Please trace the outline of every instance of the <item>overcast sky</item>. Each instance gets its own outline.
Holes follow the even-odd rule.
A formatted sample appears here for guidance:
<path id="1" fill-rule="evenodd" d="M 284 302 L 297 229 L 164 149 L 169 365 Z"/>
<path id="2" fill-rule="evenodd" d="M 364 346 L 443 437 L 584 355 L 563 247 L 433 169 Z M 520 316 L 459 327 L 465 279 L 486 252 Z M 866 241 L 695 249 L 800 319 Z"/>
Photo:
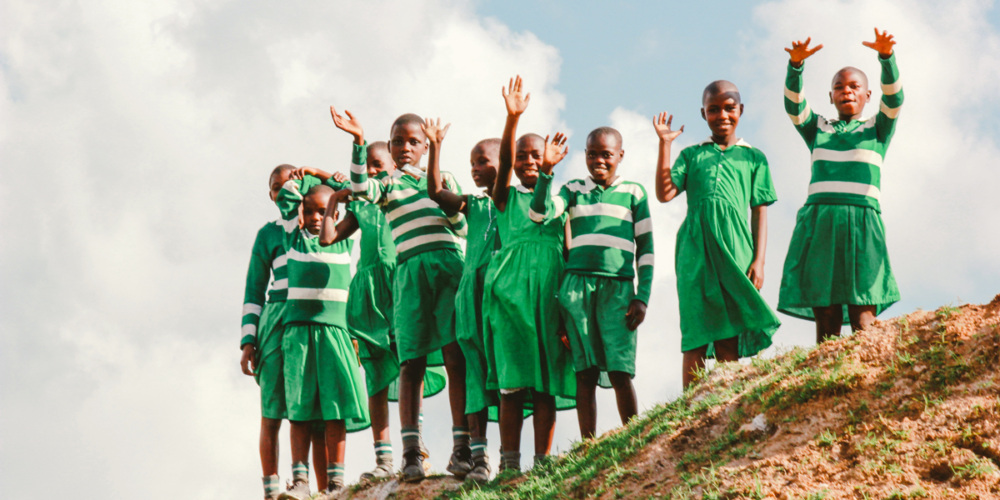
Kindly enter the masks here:
<path id="1" fill-rule="evenodd" d="M 769 240 L 764 295 L 773 307 L 795 214 L 805 200 L 809 174 L 808 152 L 783 111 L 781 97 L 789 41 L 811 37 L 826 47 L 807 62 L 805 92 L 817 113 L 832 116 L 826 95 L 830 75 L 841 66 L 856 65 L 878 79 L 876 53 L 862 46 L 877 25 L 895 34 L 906 103 L 882 173 L 883 212 L 891 259 L 903 298 L 883 318 L 948 303 L 987 302 L 1000 290 L 1000 222 L 996 83 L 1000 76 L 1000 17 L 992 1 L 742 1 L 624 6 L 609 10 L 608 2 L 434 1 L 311 2 L 159 1 L 36 2 L 7 0 L 0 4 L 0 358 L 0 478 L 8 498 L 57 488 L 78 498 L 163 498 L 252 498 L 260 495 L 258 388 L 238 370 L 239 323 L 246 266 L 256 230 L 277 213 L 266 196 L 266 174 L 279 162 L 346 170 L 351 139 L 334 128 L 327 112 L 330 103 L 357 113 L 371 141 L 387 137 L 390 120 L 407 111 L 451 121 L 442 165 L 472 191 L 467 153 L 478 139 L 500 136 L 505 115 L 500 88 L 513 74 L 522 74 L 533 99 L 519 132 L 569 132 L 571 155 L 558 168 L 560 182 L 585 175 L 582 138 L 593 128 L 609 124 L 622 130 L 626 155 L 619 173 L 652 189 L 657 143 L 650 122 L 653 113 L 669 110 L 686 129 L 677 146 L 697 143 L 710 133 L 698 114 L 701 89 L 711 80 L 727 78 L 741 87 L 746 108 L 739 135 L 768 154 L 779 200 L 769 211 Z M 640 331 L 636 383 L 641 407 L 647 408 L 680 394 L 680 342 L 673 263 L 674 236 L 687 208 L 683 196 L 667 205 L 652 203 L 658 264 L 650 311 Z M 425 433 L 436 469 L 443 470 L 450 447 L 446 395 L 427 400 Z M 347 474 L 350 482 L 374 464 L 370 432 L 349 436 Z M 812 344 L 812 324 L 782 316 L 777 348 Z M 559 414 L 555 448 L 566 451 L 579 436 L 574 412 Z M 618 425 L 611 391 L 601 392 L 599 430 Z M 286 425 L 282 432 L 281 477 L 290 476 Z M 523 467 L 531 466 L 531 422 L 523 435 Z M 401 452 L 396 405 L 391 407 L 396 456 Z M 497 430 L 491 429 L 490 455 L 499 458 Z"/>

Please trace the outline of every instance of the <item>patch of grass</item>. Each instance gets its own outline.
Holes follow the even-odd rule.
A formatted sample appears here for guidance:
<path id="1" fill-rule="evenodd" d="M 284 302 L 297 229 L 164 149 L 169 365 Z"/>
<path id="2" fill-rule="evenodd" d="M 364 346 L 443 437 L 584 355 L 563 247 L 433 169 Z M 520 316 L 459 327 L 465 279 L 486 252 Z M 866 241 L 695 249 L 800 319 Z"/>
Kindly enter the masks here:
<path id="1" fill-rule="evenodd" d="M 816 436 L 817 446 L 822 447 L 830 447 L 837 442 L 837 435 L 828 429 L 824 429 L 821 433 Z"/>
<path id="2" fill-rule="evenodd" d="M 965 464 L 951 467 L 956 477 L 963 480 L 971 480 L 989 474 L 994 470 L 991 462 L 987 460 L 976 457 Z"/>
<path id="3" fill-rule="evenodd" d="M 822 500 L 827 498 L 830 493 L 828 489 L 824 489 L 808 494 L 805 498 L 805 500 Z"/>

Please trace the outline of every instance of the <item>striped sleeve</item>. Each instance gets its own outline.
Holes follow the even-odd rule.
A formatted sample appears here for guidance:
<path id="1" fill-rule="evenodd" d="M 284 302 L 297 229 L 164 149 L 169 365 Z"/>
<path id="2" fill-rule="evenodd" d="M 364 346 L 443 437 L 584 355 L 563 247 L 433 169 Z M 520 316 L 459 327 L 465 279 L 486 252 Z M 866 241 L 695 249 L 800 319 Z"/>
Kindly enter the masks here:
<path id="1" fill-rule="evenodd" d="M 634 223 L 634 235 L 636 247 L 635 254 L 638 278 L 638 286 L 635 299 L 648 304 L 651 292 L 654 272 L 654 249 L 651 217 L 648 202 L 648 197 L 644 188 L 640 185 L 636 184 L 640 189 L 641 197 L 634 197 L 632 210 Z"/>
<path id="2" fill-rule="evenodd" d="M 265 300 L 266 290 L 270 276 L 271 264 L 267 251 L 265 230 L 260 230 L 257 235 L 253 247 L 247 275 L 242 313 L 240 349 L 242 349 L 245 345 L 255 343 L 261 313 Z"/>
<path id="3" fill-rule="evenodd" d="M 899 80 L 899 75 L 894 53 L 887 58 L 878 57 L 881 65 L 881 88 L 882 94 L 879 111 L 876 117 L 876 131 L 881 142 L 888 144 L 894 132 L 896 120 L 904 100 L 903 90 Z"/>
<path id="4" fill-rule="evenodd" d="M 350 186 L 355 197 L 365 199 L 375 204 L 379 204 L 383 198 L 385 193 L 385 186 L 375 179 L 369 179 L 367 173 L 367 150 L 366 145 L 358 145 L 352 143 L 352 158 L 350 176 Z"/>
<path id="5" fill-rule="evenodd" d="M 531 203 L 529 207 L 529 218 L 536 223 L 542 223 L 546 221 L 560 217 L 566 210 L 569 203 L 569 191 L 564 186 L 555 197 L 551 197 L 551 187 L 553 176 L 540 171 Z"/>
<path id="6" fill-rule="evenodd" d="M 815 141 L 818 117 L 813 111 L 806 100 L 803 91 L 803 74 L 804 64 L 796 69 L 790 62 L 788 65 L 784 93 L 784 104 L 786 112 L 799 133 L 811 148 Z"/>
<path id="7" fill-rule="evenodd" d="M 302 202 L 306 179 L 292 179 L 287 181 L 280 190 L 276 199 L 276 203 L 281 214 L 282 222 L 286 233 L 292 232 L 297 227 L 299 206 Z"/>

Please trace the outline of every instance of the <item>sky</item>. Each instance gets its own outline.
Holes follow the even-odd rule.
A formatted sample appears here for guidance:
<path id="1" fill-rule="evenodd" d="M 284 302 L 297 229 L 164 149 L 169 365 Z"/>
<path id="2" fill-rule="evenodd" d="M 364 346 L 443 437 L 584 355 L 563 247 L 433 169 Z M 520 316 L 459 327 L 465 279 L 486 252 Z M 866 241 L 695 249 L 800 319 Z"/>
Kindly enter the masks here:
<path id="1" fill-rule="evenodd" d="M 4 1 L 0 6 L 0 268 L 0 481 L 10 498 L 55 487 L 84 499 L 144 497 L 251 498 L 261 493 L 258 455 L 259 395 L 256 385 L 239 371 L 239 323 L 247 261 L 257 228 L 277 215 L 266 195 L 266 174 L 278 163 L 346 170 L 351 138 L 333 128 L 327 106 L 352 110 L 365 126 L 368 140 L 384 139 L 393 118 L 409 111 L 451 122 L 441 161 L 470 190 L 468 152 L 479 139 L 501 135 L 505 114 L 500 87 L 518 73 L 533 96 L 519 131 L 570 134 L 570 155 L 557 168 L 557 182 L 586 175 L 581 151 L 587 131 L 606 124 L 619 128 L 625 139 L 621 175 L 651 188 L 657 153 L 652 114 L 667 110 L 684 129 L 673 152 L 708 137 L 699 113 L 701 88 L 714 79 L 728 79 L 740 86 L 746 108 L 738 132 L 768 156 L 779 200 L 770 210 L 764 297 L 774 306 L 795 213 L 806 199 L 809 154 L 781 108 L 787 45 L 810 36 L 826 47 L 807 62 L 805 95 L 819 114 L 832 115 L 825 88 L 835 69 L 851 64 L 877 76 L 875 53 L 861 45 L 877 26 L 894 34 L 906 101 L 882 174 L 883 212 L 892 264 L 903 297 L 883 318 L 944 304 L 984 303 L 1000 291 L 1000 225 L 997 112 L 1000 69 L 1000 14 L 992 1 L 801 0 L 631 3 L 610 8 L 606 2 L 446 0 L 347 2 L 194 0 L 57 2 Z M 643 409 L 680 395 L 680 341 L 673 263 L 674 236 L 687 208 L 683 195 L 669 204 L 652 203 L 657 261 L 651 307 L 640 333 L 635 386 Z M 425 435 L 437 470 L 443 469 L 450 449 L 446 396 L 426 400 Z M 813 342 L 812 324 L 781 315 L 783 325 L 766 355 Z M 369 432 L 348 438 L 348 480 L 375 465 Z M 555 451 L 566 451 L 579 436 L 574 411 L 559 414 Z M 599 432 L 618 426 L 612 392 L 599 395 Z M 531 424 L 525 422 L 522 466 L 531 466 Z M 286 424 L 282 431 L 281 476 L 290 477 Z M 392 405 L 393 440 L 399 457 L 398 417 Z M 497 462 L 499 439 L 493 426 L 489 453 Z M 167 488 L 150 478 L 170 478 Z"/>

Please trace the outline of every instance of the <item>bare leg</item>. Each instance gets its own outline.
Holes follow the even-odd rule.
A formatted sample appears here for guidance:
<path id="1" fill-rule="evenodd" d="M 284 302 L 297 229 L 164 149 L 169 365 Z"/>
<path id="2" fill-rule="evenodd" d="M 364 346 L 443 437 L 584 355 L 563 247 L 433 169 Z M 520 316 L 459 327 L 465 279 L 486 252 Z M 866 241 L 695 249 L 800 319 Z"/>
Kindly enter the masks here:
<path id="1" fill-rule="evenodd" d="M 534 437 L 534 451 L 535 455 L 548 455 L 551 450 L 556 419 L 556 415 L 555 396 L 534 391 L 533 395 L 534 405 L 533 421 Z"/>
<path id="2" fill-rule="evenodd" d="M 698 373 L 705 368 L 707 345 L 692 350 L 683 352 L 683 371 L 682 376 L 683 384 L 683 388 L 686 389 L 695 381 Z"/>
<path id="3" fill-rule="evenodd" d="M 481 411 L 467 415 L 467 419 L 469 423 L 469 429 L 471 438 L 476 439 L 486 438 L 488 418 L 488 409 L 483 409 Z"/>
<path id="4" fill-rule="evenodd" d="M 290 421 L 290 442 L 292 458 L 293 463 L 308 462 L 309 457 L 310 439 L 310 427 L 311 423 L 306 421 Z"/>
<path id="5" fill-rule="evenodd" d="M 852 331 L 856 332 L 860 330 L 863 330 L 870 326 L 876 319 L 876 306 L 872 305 L 848 305 L 848 314 L 850 319 Z"/>
<path id="6" fill-rule="evenodd" d="M 278 436 L 281 424 L 281 420 L 262 417 L 259 441 L 259 447 L 263 476 L 269 476 L 278 474 L 278 457 L 279 453 L 278 444 Z"/>
<path id="7" fill-rule="evenodd" d="M 817 344 L 821 343 L 829 337 L 839 337 L 841 329 L 843 310 L 843 305 L 838 304 L 825 307 L 813 307 L 816 326 L 816 336 Z"/>
<path id="8" fill-rule="evenodd" d="M 508 451 L 519 451 L 520 449 L 522 428 L 523 424 L 523 405 L 525 390 L 521 390 L 516 392 L 508 394 L 501 394 L 500 411 L 499 420 L 500 427 L 501 449 Z"/>
<path id="9" fill-rule="evenodd" d="M 617 405 L 622 424 L 627 424 L 633 417 L 637 415 L 637 400 L 630 374 L 623 372 L 609 372 L 608 374 L 612 385 L 615 392 Z"/>
<path id="10" fill-rule="evenodd" d="M 422 393 L 423 379 L 426 367 L 426 357 L 409 360 L 402 364 L 399 385 L 399 403 L 400 425 L 405 428 L 416 428 L 419 423 L 419 416 L 422 399 Z"/>
<path id="11" fill-rule="evenodd" d="M 313 467 L 319 491 L 325 490 L 327 485 L 327 458 L 328 454 L 327 445 L 327 440 L 324 425 L 320 425 L 316 422 L 309 422 L 312 447 Z"/>
<path id="12" fill-rule="evenodd" d="M 594 438 L 596 432 L 596 420 L 597 416 L 596 399 L 596 390 L 599 373 L 599 368 L 591 368 L 586 370 L 577 372 L 577 390 L 576 395 L 578 419 L 581 436 L 584 439 Z"/>
<path id="13" fill-rule="evenodd" d="M 388 387 L 369 397 L 369 406 L 373 437 L 374 441 L 389 441 L 391 438 L 389 432 L 388 393 Z"/>
<path id="14" fill-rule="evenodd" d="M 732 337 L 732 338 L 715 341 L 714 344 L 716 360 L 719 362 L 731 362 L 739 360 L 739 337 Z"/>
<path id="15" fill-rule="evenodd" d="M 443 347 L 442 352 L 444 359 L 446 372 L 448 377 L 448 390 L 453 426 L 460 427 L 468 427 L 469 423 L 465 414 L 466 390 L 465 378 L 466 374 L 464 356 L 456 341 Z"/>
<path id="16" fill-rule="evenodd" d="M 327 454 L 326 459 L 329 463 L 340 464 L 344 464 L 346 453 L 346 426 L 344 420 L 328 420 L 325 426 L 325 440 L 327 444 Z M 321 489 L 325 489 L 327 485 L 324 483 Z"/>

